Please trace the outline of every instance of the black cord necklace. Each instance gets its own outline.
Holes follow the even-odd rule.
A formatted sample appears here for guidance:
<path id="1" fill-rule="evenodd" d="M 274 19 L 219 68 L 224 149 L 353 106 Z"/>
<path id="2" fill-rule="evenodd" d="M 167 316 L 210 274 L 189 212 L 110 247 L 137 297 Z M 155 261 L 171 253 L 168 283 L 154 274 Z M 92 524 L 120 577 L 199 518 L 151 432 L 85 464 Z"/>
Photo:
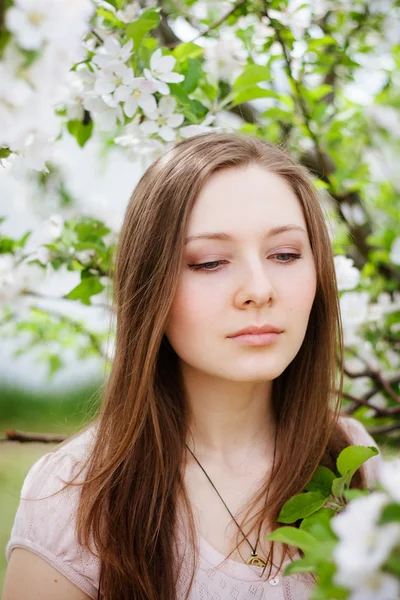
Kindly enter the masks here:
<path id="1" fill-rule="evenodd" d="M 246 560 L 246 564 L 264 568 L 260 576 L 262 577 L 268 562 L 257 554 L 257 548 L 260 536 L 262 521 L 260 524 L 256 543 L 254 548 L 250 542 L 232 513 L 231 512 L 220 494 L 205 470 L 197 458 L 186 443 L 185 444 L 189 451 L 200 467 L 216 492 L 241 533 L 251 548 L 251 556 Z M 275 464 L 276 450 L 277 430 L 276 428 L 275 435 L 273 461 L 271 477 L 273 473 Z M 270 485 L 268 485 L 266 496 L 265 507 L 267 503 L 270 487 Z"/>

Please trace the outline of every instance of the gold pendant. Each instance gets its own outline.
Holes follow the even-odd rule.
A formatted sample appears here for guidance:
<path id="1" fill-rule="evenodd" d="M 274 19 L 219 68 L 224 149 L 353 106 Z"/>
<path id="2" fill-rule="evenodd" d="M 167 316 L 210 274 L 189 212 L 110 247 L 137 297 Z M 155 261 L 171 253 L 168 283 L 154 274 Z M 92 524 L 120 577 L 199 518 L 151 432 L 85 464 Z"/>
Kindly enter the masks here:
<path id="1" fill-rule="evenodd" d="M 266 563 L 265 559 L 264 559 L 260 557 L 256 554 L 251 554 L 251 556 L 249 558 L 246 562 L 246 564 L 264 568 L 264 566 L 265 568 L 267 563 Z"/>

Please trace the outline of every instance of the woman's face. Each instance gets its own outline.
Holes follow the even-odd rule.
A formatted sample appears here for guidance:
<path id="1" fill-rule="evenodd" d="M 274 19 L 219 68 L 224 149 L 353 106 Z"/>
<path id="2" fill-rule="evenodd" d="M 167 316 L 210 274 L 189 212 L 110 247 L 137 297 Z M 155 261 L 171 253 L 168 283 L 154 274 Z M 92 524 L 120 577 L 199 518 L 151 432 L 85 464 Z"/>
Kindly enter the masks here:
<path id="1" fill-rule="evenodd" d="M 172 347 L 186 366 L 209 375 L 236 381 L 249 382 L 272 380 L 279 376 L 298 353 L 304 338 L 316 290 L 316 272 L 305 221 L 300 203 L 288 183 L 278 176 L 257 165 L 220 171 L 213 175 L 197 199 L 190 218 L 179 285 L 172 306 L 166 334 Z M 283 331 L 268 345 L 262 338 L 230 338 L 238 330 L 251 326 L 261 327 L 268 324 Z M 283 226 L 294 228 L 275 234 L 270 230 Z"/>

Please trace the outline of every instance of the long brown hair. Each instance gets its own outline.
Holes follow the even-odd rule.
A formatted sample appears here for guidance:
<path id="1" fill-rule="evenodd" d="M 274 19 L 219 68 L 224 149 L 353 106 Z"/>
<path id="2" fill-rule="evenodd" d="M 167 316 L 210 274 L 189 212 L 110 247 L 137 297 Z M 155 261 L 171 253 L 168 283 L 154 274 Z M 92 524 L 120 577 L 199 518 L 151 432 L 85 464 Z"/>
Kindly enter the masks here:
<path id="1" fill-rule="evenodd" d="M 119 240 L 115 264 L 114 297 L 116 320 L 115 353 L 96 428 L 96 436 L 81 494 L 77 517 L 78 541 L 85 545 L 93 544 L 101 561 L 101 595 L 107 600 L 174 600 L 176 596 L 177 574 L 176 550 L 177 504 L 180 498 L 189 525 L 193 575 L 197 559 L 193 516 L 183 483 L 181 470 L 187 432 L 187 416 L 178 358 L 164 334 L 180 273 L 185 233 L 192 208 L 202 188 L 216 171 L 256 164 L 281 177 L 291 186 L 301 205 L 306 222 L 317 274 L 317 288 L 304 341 L 297 355 L 280 376 L 273 381 L 272 398 L 277 427 L 277 462 L 272 479 L 269 505 L 257 514 L 252 530 L 263 520 L 274 527 L 282 505 L 292 496 L 303 491 L 319 463 L 334 468 L 338 451 L 352 443 L 337 421 L 343 384 L 343 342 L 333 255 L 320 201 L 307 171 L 282 148 L 257 138 L 235 133 L 206 133 L 179 142 L 151 164 L 138 183 L 128 205 Z M 247 516 L 266 493 L 267 480 L 248 507 Z M 352 484 L 361 488 L 365 483 L 359 471 Z"/>

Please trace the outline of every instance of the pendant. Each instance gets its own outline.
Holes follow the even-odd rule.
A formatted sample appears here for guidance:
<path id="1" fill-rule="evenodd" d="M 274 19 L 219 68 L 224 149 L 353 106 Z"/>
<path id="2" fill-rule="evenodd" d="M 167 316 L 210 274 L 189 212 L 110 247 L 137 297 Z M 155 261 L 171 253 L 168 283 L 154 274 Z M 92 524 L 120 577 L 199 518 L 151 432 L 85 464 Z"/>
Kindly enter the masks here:
<path id="1" fill-rule="evenodd" d="M 255 566 L 265 568 L 267 563 L 266 562 L 262 557 L 260 557 L 256 554 L 252 553 L 248 560 L 247 559 L 246 564 Z"/>

